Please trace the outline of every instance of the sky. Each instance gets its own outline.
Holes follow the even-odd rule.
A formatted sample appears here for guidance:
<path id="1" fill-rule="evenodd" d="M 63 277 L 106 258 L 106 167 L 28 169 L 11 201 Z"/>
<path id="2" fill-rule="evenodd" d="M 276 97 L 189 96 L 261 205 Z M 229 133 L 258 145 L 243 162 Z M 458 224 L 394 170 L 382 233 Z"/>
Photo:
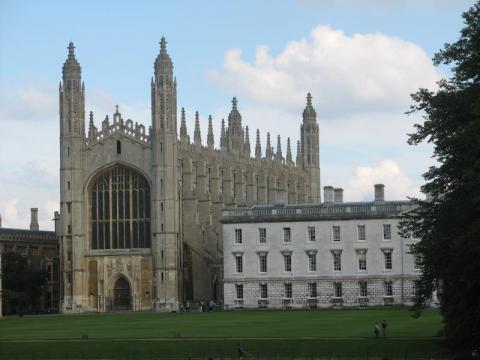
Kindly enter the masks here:
<path id="1" fill-rule="evenodd" d="M 374 183 L 385 183 L 386 200 L 404 199 L 408 196 L 421 196 L 422 175 L 434 162 L 431 145 L 407 146 L 407 133 L 413 132 L 413 124 L 423 121 L 421 114 L 405 115 L 411 105 L 410 94 L 423 87 L 435 90 L 437 80 L 450 75 L 447 66 L 434 67 L 430 58 L 447 43 L 456 41 L 463 24 L 461 14 L 473 4 L 473 0 L 281 0 L 141 1 L 18 1 L 0 0 L 0 212 L 3 227 L 29 228 L 30 207 L 39 207 L 40 229 L 53 229 L 53 212 L 59 209 L 59 146 L 58 87 L 69 41 L 74 42 L 86 90 L 86 112 L 93 110 L 97 127 L 107 114 L 111 116 L 117 103 L 123 118 L 150 125 L 150 82 L 161 36 L 166 36 L 178 84 L 178 106 L 186 108 L 188 132 L 193 139 L 194 112 L 199 111 L 203 139 L 206 139 L 208 116 L 213 115 L 215 140 L 218 145 L 221 119 L 228 117 L 232 97 L 237 96 L 243 124 L 250 127 L 251 144 L 256 128 L 260 129 L 264 152 L 267 130 L 273 138 L 280 134 L 284 154 L 288 136 L 294 145 L 299 140 L 301 119 L 307 92 L 311 91 L 320 129 L 320 154 L 321 184 L 344 188 L 345 201 L 372 200 Z"/>

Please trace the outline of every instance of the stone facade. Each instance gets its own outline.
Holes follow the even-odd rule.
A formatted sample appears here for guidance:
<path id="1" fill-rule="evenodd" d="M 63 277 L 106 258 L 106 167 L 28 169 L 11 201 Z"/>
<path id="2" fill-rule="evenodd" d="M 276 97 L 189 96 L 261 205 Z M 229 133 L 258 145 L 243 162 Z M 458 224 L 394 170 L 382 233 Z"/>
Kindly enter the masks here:
<path id="1" fill-rule="evenodd" d="M 60 184 L 61 218 L 60 222 L 63 282 L 61 306 L 64 312 L 107 311 L 114 308 L 138 310 L 175 310 L 181 301 L 223 300 L 223 256 L 222 227 L 219 221 L 223 209 L 245 208 L 258 204 L 287 203 L 320 203 L 319 130 L 310 93 L 303 115 L 295 163 L 293 159 L 289 140 L 284 158 L 278 136 L 276 152 L 267 133 L 267 146 L 263 154 L 257 129 L 253 158 L 248 125 L 243 127 L 236 97 L 226 123 L 222 118 L 219 146 L 215 146 L 212 121 L 210 116 L 206 146 L 202 142 L 198 113 L 196 113 L 193 143 L 187 133 L 185 110 L 180 111 L 179 136 L 177 132 L 177 84 L 173 74 L 173 64 L 166 50 L 166 41 L 162 38 L 160 52 L 155 61 L 151 84 L 152 126 L 145 126 L 124 118 L 117 107 L 112 119 L 107 116 L 98 128 L 90 111 L 88 132 L 85 125 L 85 89 L 81 77 L 81 69 L 74 52 L 74 45 L 70 43 L 68 57 L 63 67 L 63 80 L 60 84 Z"/>
<path id="2" fill-rule="evenodd" d="M 324 203 L 315 205 L 287 205 L 255 206 L 249 209 L 231 209 L 223 211 L 224 257 L 224 304 L 229 307 L 270 307 L 274 308 L 289 307 L 372 306 L 410 304 L 414 295 L 415 280 L 420 276 L 419 266 L 409 248 L 416 240 L 403 238 L 398 235 L 399 215 L 415 206 L 411 201 L 384 201 L 383 185 L 376 185 L 376 196 L 374 202 L 343 203 L 343 189 L 325 188 Z M 265 284 L 266 290 L 262 296 L 261 289 Z M 260 258 L 266 255 L 266 261 Z"/>

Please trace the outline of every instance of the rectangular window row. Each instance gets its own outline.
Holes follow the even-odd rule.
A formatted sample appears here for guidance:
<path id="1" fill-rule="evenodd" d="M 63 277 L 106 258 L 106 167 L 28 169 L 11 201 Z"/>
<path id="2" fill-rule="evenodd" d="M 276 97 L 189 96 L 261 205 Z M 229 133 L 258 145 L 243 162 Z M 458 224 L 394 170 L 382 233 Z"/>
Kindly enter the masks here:
<path id="1" fill-rule="evenodd" d="M 342 241 L 342 234 L 340 225 L 333 225 L 331 231 L 331 235 L 332 241 L 337 242 Z M 367 238 L 366 225 L 357 225 L 357 241 L 366 241 Z M 316 230 L 315 226 L 307 226 L 307 240 L 310 242 L 316 242 Z M 292 229 L 289 227 L 283 227 L 283 243 L 290 243 L 292 240 Z M 266 228 L 258 228 L 258 242 L 261 244 L 265 244 L 267 241 L 267 232 Z M 383 224 L 383 240 L 392 240 L 391 228 L 391 224 Z M 242 244 L 242 229 L 234 229 L 235 237 L 235 244 Z"/>
<path id="2" fill-rule="evenodd" d="M 317 271 L 317 251 L 313 250 L 307 252 L 307 265 L 309 273 Z M 357 251 L 357 271 L 366 271 L 367 267 L 366 250 L 362 249 Z M 333 271 L 342 271 L 342 250 L 332 250 Z M 259 260 L 259 273 L 268 273 L 268 252 L 258 252 Z M 383 249 L 384 265 L 384 271 L 393 270 L 392 251 L 391 249 Z M 285 272 L 292 272 L 292 256 L 291 252 L 283 252 L 283 267 Z M 238 253 L 234 255 L 235 257 L 235 273 L 243 273 L 243 254 L 238 254 Z"/>
<path id="3" fill-rule="evenodd" d="M 315 282 L 311 282 L 307 284 L 307 298 L 318 298 L 319 295 L 318 290 L 318 284 Z M 369 295 L 367 281 L 358 281 L 358 297 L 368 297 Z M 333 298 L 343 298 L 343 286 L 342 282 L 333 282 Z M 283 297 L 286 299 L 292 299 L 293 295 L 293 287 L 292 283 L 283 283 Z M 384 296 L 388 297 L 392 297 L 394 293 L 393 290 L 393 281 L 384 281 Z M 260 299 L 268 299 L 268 283 L 259 283 L 259 293 Z M 244 284 L 235 284 L 235 292 L 236 300 L 244 300 Z"/>

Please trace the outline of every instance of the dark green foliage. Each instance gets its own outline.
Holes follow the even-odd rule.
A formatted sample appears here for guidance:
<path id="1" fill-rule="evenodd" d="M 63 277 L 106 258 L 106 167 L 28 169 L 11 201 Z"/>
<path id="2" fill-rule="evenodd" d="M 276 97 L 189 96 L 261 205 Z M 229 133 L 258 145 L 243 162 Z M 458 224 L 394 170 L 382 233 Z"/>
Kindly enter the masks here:
<path id="1" fill-rule="evenodd" d="M 44 271 L 31 269 L 28 265 L 27 258 L 12 252 L 2 254 L 3 307 L 6 314 L 20 314 L 36 312 L 42 292 L 42 288 L 46 283 L 48 274 Z"/>
<path id="2" fill-rule="evenodd" d="M 431 292 L 437 289 L 440 295 L 441 309 L 445 325 L 445 332 L 452 348 L 467 352 L 480 347 L 480 259 L 480 2 L 478 2 L 464 14 L 465 24 L 459 40 L 453 44 L 447 44 L 434 58 L 435 64 L 452 64 L 453 75 L 451 79 L 441 81 L 436 91 L 421 89 L 411 96 L 416 104 L 412 106 L 411 112 L 423 112 L 425 121 L 416 125 L 416 133 L 409 135 L 409 144 L 416 145 L 422 142 L 431 142 L 434 146 L 434 158 L 438 161 L 437 165 L 430 167 L 424 175 L 426 183 L 421 189 L 433 197 L 429 202 L 418 200 L 419 207 L 404 216 L 401 225 L 401 235 L 419 238 L 419 243 L 411 249 L 423 256 L 423 272 L 415 310 L 420 310 L 429 301 Z"/>

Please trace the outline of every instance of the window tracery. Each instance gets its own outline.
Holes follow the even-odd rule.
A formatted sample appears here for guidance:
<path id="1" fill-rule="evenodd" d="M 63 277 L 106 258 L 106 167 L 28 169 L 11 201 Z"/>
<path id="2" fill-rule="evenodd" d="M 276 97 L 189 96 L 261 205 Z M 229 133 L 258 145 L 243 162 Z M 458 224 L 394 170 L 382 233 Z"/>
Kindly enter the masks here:
<path id="1" fill-rule="evenodd" d="M 90 213 L 91 249 L 115 249 L 150 248 L 151 244 L 150 217 L 150 188 L 147 180 L 139 173 L 124 166 L 115 166 L 99 176 L 92 185 L 90 189 L 91 202 Z"/>

